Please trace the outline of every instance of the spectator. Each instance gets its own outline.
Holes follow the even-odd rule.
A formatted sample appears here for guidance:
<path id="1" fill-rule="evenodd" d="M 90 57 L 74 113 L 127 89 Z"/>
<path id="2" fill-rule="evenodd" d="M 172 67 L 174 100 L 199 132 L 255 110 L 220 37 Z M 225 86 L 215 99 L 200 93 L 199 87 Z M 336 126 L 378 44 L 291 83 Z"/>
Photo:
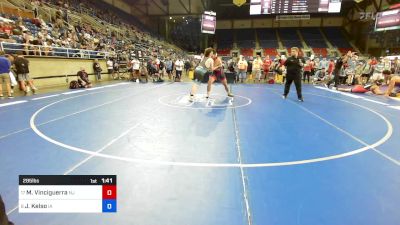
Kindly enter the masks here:
<path id="1" fill-rule="evenodd" d="M 313 80 L 313 85 L 314 85 L 322 81 L 326 80 L 327 76 L 325 68 L 320 68 L 322 69 L 318 70 L 317 71 L 315 74 L 315 76 Z"/>
<path id="2" fill-rule="evenodd" d="M 173 65 L 172 60 L 169 58 L 168 58 L 165 64 L 166 64 L 166 71 L 168 75 L 168 77 L 171 81 L 172 78 L 171 75 L 172 77 Z"/>
<path id="3" fill-rule="evenodd" d="M 185 75 L 188 76 L 188 72 L 191 67 L 191 64 L 188 58 L 185 62 L 184 66 L 185 70 Z"/>
<path id="4" fill-rule="evenodd" d="M 22 90 L 24 91 L 25 95 L 27 95 L 29 91 L 28 90 L 26 86 L 26 83 L 28 83 L 28 85 L 31 89 L 34 95 L 37 91 L 37 88 L 34 86 L 33 81 L 30 77 L 29 74 L 29 61 L 23 56 L 22 52 L 18 52 L 18 54 L 14 62 L 17 75 L 19 83 Z"/>
<path id="5" fill-rule="evenodd" d="M 114 73 L 114 75 L 116 71 L 117 74 L 117 78 L 115 79 L 121 79 L 119 71 L 120 67 L 120 66 L 117 60 L 116 59 L 113 63 L 113 67 Z"/>
<path id="6" fill-rule="evenodd" d="M 243 55 L 240 55 L 238 63 L 237 63 L 239 71 L 239 78 L 242 84 L 245 79 L 246 81 L 247 75 L 247 70 L 248 64 L 246 60 L 244 59 Z"/>
<path id="7" fill-rule="evenodd" d="M 34 13 L 34 17 L 37 18 L 38 18 L 39 14 L 39 11 L 40 1 L 36 0 L 32 0 L 34 1 L 31 1 L 32 8 Z"/>
<path id="8" fill-rule="evenodd" d="M 304 70 L 303 75 L 303 83 L 305 83 L 306 77 L 309 84 L 310 82 L 310 80 L 312 68 L 312 62 L 309 60 L 307 60 L 305 66 L 304 64 L 303 72 Z"/>
<path id="9" fill-rule="evenodd" d="M 328 63 L 329 63 L 326 58 L 323 58 L 319 63 L 319 68 L 317 68 L 321 70 L 323 68 L 328 68 Z"/>
<path id="10" fill-rule="evenodd" d="M 263 66 L 263 62 L 261 58 L 261 55 L 257 55 L 257 56 L 254 60 L 252 65 L 252 70 L 254 81 L 254 83 L 257 79 L 260 84 L 261 81 L 261 70 Z"/>
<path id="11" fill-rule="evenodd" d="M 83 88 L 91 88 L 92 86 L 90 81 L 89 80 L 88 74 L 86 73 L 85 68 L 81 67 L 79 72 L 77 73 L 79 86 Z"/>
<path id="12" fill-rule="evenodd" d="M 135 58 L 134 57 L 131 61 L 132 68 L 132 72 L 131 81 L 137 81 L 135 80 L 139 79 L 140 61 Z"/>
<path id="13" fill-rule="evenodd" d="M 182 73 L 184 67 L 184 63 L 181 59 L 181 57 L 178 57 L 178 59 L 175 63 L 174 65 L 175 65 L 176 76 L 175 77 L 175 81 L 179 81 L 180 83 L 181 79 Z"/>
<path id="14" fill-rule="evenodd" d="M 5 53 L 2 51 L 0 51 L 0 98 L 4 98 L 2 89 L 4 83 L 6 86 L 7 93 L 8 95 L 8 99 L 13 98 L 11 91 L 11 84 L 9 72 L 10 72 L 11 64 L 9 60 L 5 57 Z"/>
<path id="15" fill-rule="evenodd" d="M 108 74 L 111 75 L 112 79 L 115 79 L 114 70 L 114 64 L 111 58 L 109 58 L 106 63 L 107 64 Z"/>
<path id="16" fill-rule="evenodd" d="M 266 56 L 263 62 L 263 68 L 264 76 L 267 80 L 267 77 L 269 73 L 272 63 L 271 59 L 270 59 L 269 55 L 266 55 Z"/>
<path id="17" fill-rule="evenodd" d="M 10 54 L 6 54 L 5 57 L 10 61 L 11 65 L 10 71 L 9 75 L 10 73 L 11 87 L 11 94 L 14 94 L 14 86 L 16 86 L 18 84 L 16 80 L 15 71 L 15 66 L 14 62 L 15 60 L 14 56 L 13 56 Z"/>
<path id="18" fill-rule="evenodd" d="M 102 69 L 98 61 L 98 59 L 95 59 L 93 65 L 93 69 L 96 76 L 96 78 L 99 82 L 101 79 L 101 75 Z"/>

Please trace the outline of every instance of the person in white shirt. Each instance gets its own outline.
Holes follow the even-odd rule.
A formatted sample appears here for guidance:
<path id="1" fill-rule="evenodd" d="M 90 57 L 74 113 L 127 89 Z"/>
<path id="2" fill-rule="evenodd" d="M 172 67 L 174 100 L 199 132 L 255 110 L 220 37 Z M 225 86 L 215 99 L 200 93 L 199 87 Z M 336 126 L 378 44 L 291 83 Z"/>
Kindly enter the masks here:
<path id="1" fill-rule="evenodd" d="M 180 57 L 179 57 L 177 61 L 176 60 L 174 67 L 175 65 L 176 77 L 175 75 L 175 80 L 181 81 L 182 72 L 184 67 L 184 62 L 182 61 Z"/>
<path id="2" fill-rule="evenodd" d="M 252 71 L 254 78 L 254 83 L 256 80 L 257 79 L 260 84 L 261 80 L 261 69 L 263 66 L 263 62 L 260 55 L 257 55 L 256 59 L 254 59 L 252 67 Z"/>
<path id="3" fill-rule="evenodd" d="M 140 73 L 139 72 L 140 68 L 140 64 L 139 60 L 138 60 L 135 58 L 133 58 L 130 63 L 132 67 L 132 76 L 131 80 L 134 81 L 135 81 L 140 78 L 139 77 Z"/>
<path id="4" fill-rule="evenodd" d="M 245 79 L 246 79 L 247 75 L 247 70 L 248 64 L 246 60 L 244 59 L 243 55 L 240 55 L 239 60 L 237 64 L 239 72 L 238 76 L 241 81 L 242 84 Z"/>
<path id="5" fill-rule="evenodd" d="M 107 62 L 106 61 L 108 72 L 108 74 L 112 76 L 113 79 L 115 79 L 114 74 L 114 64 L 111 58 L 109 58 Z"/>

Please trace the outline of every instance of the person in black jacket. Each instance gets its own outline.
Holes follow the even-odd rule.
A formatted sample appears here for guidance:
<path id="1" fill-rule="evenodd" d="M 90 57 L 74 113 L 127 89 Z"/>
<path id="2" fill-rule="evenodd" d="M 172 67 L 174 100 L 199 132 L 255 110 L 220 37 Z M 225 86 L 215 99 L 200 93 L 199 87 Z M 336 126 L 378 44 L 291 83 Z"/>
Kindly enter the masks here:
<path id="1" fill-rule="evenodd" d="M 291 56 L 287 58 L 287 59 L 284 64 L 286 68 L 286 80 L 283 98 L 286 99 L 288 94 L 290 90 L 290 87 L 293 81 L 295 84 L 296 90 L 297 92 L 298 100 L 302 102 L 304 101 L 302 95 L 301 83 L 302 71 L 305 62 L 304 58 L 298 56 L 299 50 L 297 47 L 292 47 L 291 50 Z"/>
<path id="2" fill-rule="evenodd" d="M 347 61 L 349 56 L 349 54 L 345 54 L 347 55 L 344 55 L 336 61 L 335 67 L 333 71 L 334 79 L 330 80 L 326 85 L 327 89 L 334 81 L 334 86 L 337 90 L 337 88 L 339 84 L 340 72 L 343 66 Z"/>
<path id="3" fill-rule="evenodd" d="M 0 225 L 13 225 L 13 223 L 9 221 L 5 210 L 5 206 L 3 201 L 1 197 L 1 194 L 0 196 Z"/>
<path id="4" fill-rule="evenodd" d="M 20 83 L 21 88 L 25 93 L 26 96 L 28 94 L 28 90 L 26 86 L 26 82 L 31 89 L 34 95 L 36 93 L 37 89 L 34 85 L 32 80 L 29 75 L 29 61 L 23 56 L 22 52 L 18 52 L 18 54 L 16 58 L 15 59 L 14 63 L 18 79 L 18 80 Z"/>

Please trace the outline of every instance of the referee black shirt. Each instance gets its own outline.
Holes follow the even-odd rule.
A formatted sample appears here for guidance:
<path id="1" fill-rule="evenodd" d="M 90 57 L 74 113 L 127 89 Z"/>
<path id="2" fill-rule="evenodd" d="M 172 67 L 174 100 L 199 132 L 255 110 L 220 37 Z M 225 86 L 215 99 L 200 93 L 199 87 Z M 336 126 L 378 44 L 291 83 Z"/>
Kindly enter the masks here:
<path id="1" fill-rule="evenodd" d="M 301 78 L 303 66 L 305 62 L 304 58 L 300 57 L 295 58 L 297 57 L 289 56 L 291 57 L 288 57 L 284 64 L 285 68 L 286 66 L 287 73 L 286 75 L 287 79 L 292 79 Z"/>

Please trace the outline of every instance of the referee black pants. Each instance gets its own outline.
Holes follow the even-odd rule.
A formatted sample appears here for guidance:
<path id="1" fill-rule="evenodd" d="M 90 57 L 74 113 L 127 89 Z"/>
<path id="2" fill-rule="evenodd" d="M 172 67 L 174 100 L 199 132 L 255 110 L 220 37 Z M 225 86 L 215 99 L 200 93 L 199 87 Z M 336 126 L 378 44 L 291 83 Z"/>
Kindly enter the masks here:
<path id="1" fill-rule="evenodd" d="M 334 72 L 334 78 L 327 83 L 328 87 L 329 86 L 333 83 L 335 83 L 334 86 L 337 87 L 338 87 L 339 83 L 340 83 L 340 79 L 339 72 Z"/>
<path id="2" fill-rule="evenodd" d="M 302 99 L 302 89 L 301 76 L 292 77 L 288 76 L 287 75 L 286 80 L 284 92 L 284 96 L 287 96 L 290 90 L 290 87 L 293 82 L 294 82 L 296 89 L 298 98 L 301 99 Z"/>
<path id="3" fill-rule="evenodd" d="M 13 223 L 9 222 L 8 218 L 7 217 L 4 203 L 0 195 L 0 225 L 13 225 Z"/>

